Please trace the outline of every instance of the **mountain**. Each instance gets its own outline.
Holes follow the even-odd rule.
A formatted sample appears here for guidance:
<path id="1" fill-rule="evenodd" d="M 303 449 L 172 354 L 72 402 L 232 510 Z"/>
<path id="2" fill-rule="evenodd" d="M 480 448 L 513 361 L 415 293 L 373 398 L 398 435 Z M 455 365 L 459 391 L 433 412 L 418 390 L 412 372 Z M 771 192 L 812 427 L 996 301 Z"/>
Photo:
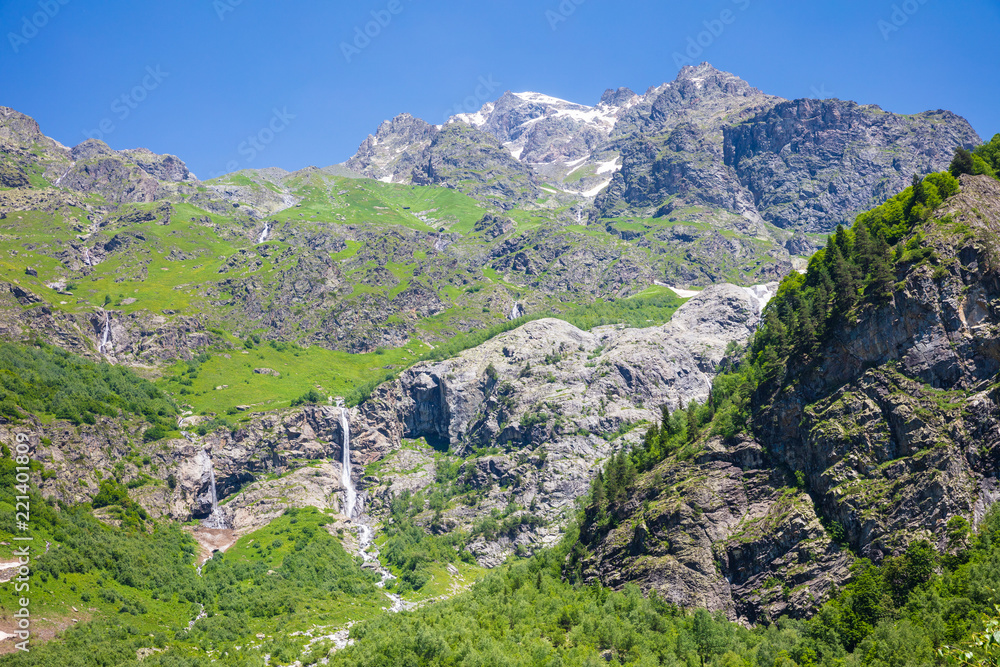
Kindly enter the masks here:
<path id="1" fill-rule="evenodd" d="M 956 515 L 978 524 L 995 498 L 995 425 L 997 421 L 995 310 L 990 306 L 997 286 L 992 244 L 1000 222 L 1000 183 L 988 176 L 963 176 L 961 190 L 903 240 L 911 250 L 922 247 L 923 262 L 904 255 L 895 265 L 892 299 L 860 306 L 854 318 L 836 319 L 815 353 L 789 356 L 783 381 L 762 385 L 753 396 L 752 425 L 747 436 L 708 438 L 701 453 L 687 460 L 671 457 L 640 477 L 629 496 L 610 504 L 611 526 L 599 526 L 592 511 L 580 537 L 591 549 L 580 565 L 585 579 L 616 586 L 633 581 L 682 605 L 706 606 L 752 622 L 785 614 L 804 615 L 850 576 L 847 566 L 857 555 L 878 562 L 903 551 L 911 542 L 925 538 L 942 551 L 949 550 L 948 526 Z"/>
<path id="2" fill-rule="evenodd" d="M 945 111 L 903 117 L 842 100 L 779 100 L 705 63 L 644 94 L 610 88 L 593 108 L 533 93 L 513 93 L 438 127 L 405 115 L 382 124 L 347 164 L 323 168 L 244 170 L 202 183 L 177 156 L 111 148 L 95 139 L 64 148 L 24 114 L 0 108 L 0 426 L 2 507 L 15 507 L 16 443 L 29 442 L 33 528 L 49 550 L 36 563 L 46 617 L 73 629 L 41 650 L 38 664 L 68 664 L 70 648 L 115 664 L 187 657 L 228 660 L 243 651 L 284 664 L 320 660 L 340 646 L 344 662 L 388 648 L 382 642 L 413 618 L 485 618 L 470 611 L 487 595 L 492 614 L 516 608 L 540 655 L 586 646 L 593 660 L 625 662 L 630 650 L 623 617 L 676 644 L 662 653 L 691 664 L 728 663 L 764 646 L 777 665 L 785 638 L 798 663 L 861 659 L 880 636 L 914 627 L 895 623 L 919 602 L 952 619 L 984 608 L 986 597 L 958 600 L 959 580 L 990 583 L 997 459 L 998 288 L 994 239 L 1000 230 L 999 140 L 965 154 L 979 140 L 965 121 Z M 973 627 L 958 621 L 925 640 L 935 646 L 966 639 Z M 529 591 L 566 602 L 557 612 L 520 603 Z M 10 602 L 0 604 L 0 632 L 14 629 Z M 395 621 L 382 612 L 426 607 Z M 597 615 L 610 635 L 595 641 Z"/>
<path id="3" fill-rule="evenodd" d="M 841 100 L 785 100 L 765 94 L 735 76 L 706 64 L 684 67 L 675 80 L 638 95 L 627 89 L 608 90 L 596 106 L 586 106 L 531 92 L 506 94 L 474 113 L 455 115 L 443 126 L 432 126 L 404 114 L 381 125 L 377 134 L 369 137 L 345 165 L 367 176 L 398 182 L 426 182 L 423 165 L 432 159 L 431 137 L 460 125 L 469 127 L 464 136 L 488 135 L 501 143 L 516 163 L 495 151 L 491 160 L 454 142 L 446 151 L 449 164 L 468 163 L 471 172 L 484 169 L 530 183 L 531 176 L 518 170 L 517 163 L 530 170 L 542 191 L 529 186 L 503 195 L 524 205 L 571 206 L 567 220 L 582 208 L 591 224 L 605 226 L 611 233 L 635 236 L 635 230 L 664 251 L 678 241 L 709 244 L 716 229 L 731 232 L 739 246 L 720 249 L 728 259 L 739 261 L 742 247 L 783 245 L 795 239 L 790 248 L 805 251 L 803 233 L 824 233 L 851 221 L 857 213 L 879 204 L 906 185 L 911 177 L 945 169 L 955 146 L 974 147 L 981 141 L 965 120 L 945 111 L 903 116 Z M 437 179 L 481 199 L 487 195 L 466 175 L 439 173 Z M 686 275 L 687 281 L 698 283 L 705 279 Z"/>

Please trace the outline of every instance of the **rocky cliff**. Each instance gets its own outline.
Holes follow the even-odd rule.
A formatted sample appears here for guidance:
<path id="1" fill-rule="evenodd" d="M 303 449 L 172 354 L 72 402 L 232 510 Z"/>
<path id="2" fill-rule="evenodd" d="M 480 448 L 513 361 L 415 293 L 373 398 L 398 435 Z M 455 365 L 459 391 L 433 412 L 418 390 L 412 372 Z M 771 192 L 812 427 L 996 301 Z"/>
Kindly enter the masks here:
<path id="1" fill-rule="evenodd" d="M 868 305 L 851 320 L 841 321 L 812 358 L 791 360 L 783 385 L 759 391 L 754 398 L 752 434 L 704 441 L 702 451 L 689 459 L 669 458 L 639 479 L 634 492 L 610 506 L 611 521 L 601 525 L 592 510 L 580 536 L 589 549 L 576 565 L 584 579 L 618 586 L 632 580 L 683 605 L 700 604 L 752 622 L 786 613 L 806 614 L 848 575 L 847 564 L 858 555 L 876 560 L 900 553 L 912 540 L 925 539 L 947 550 L 947 521 L 959 515 L 974 524 L 997 498 L 997 424 L 1000 417 L 996 380 L 1000 359 L 996 237 L 1000 227 L 1000 183 L 986 176 L 963 177 L 961 193 L 948 200 L 914 236 L 934 252 L 934 262 L 898 263 L 897 288 L 890 303 Z"/>
<path id="2" fill-rule="evenodd" d="M 531 551 L 554 542 L 602 461 L 622 447 L 632 447 L 642 435 L 636 425 L 655 419 L 662 404 L 676 409 L 708 396 L 711 380 L 729 345 L 745 342 L 755 328 L 772 286 L 754 291 L 725 284 L 704 291 L 680 308 L 668 325 L 644 329 L 600 327 L 586 333 L 560 320 L 539 320 L 525 325 L 445 362 L 418 365 L 404 372 L 398 381 L 381 387 L 369 401 L 359 407 L 355 422 L 363 433 L 377 431 L 381 425 L 399 423 L 401 438 L 422 439 L 440 451 L 448 451 L 461 465 L 460 475 L 480 493 L 444 512 L 436 521 L 450 530 L 469 530 L 474 522 L 494 510 L 517 504 L 520 516 L 531 515 L 534 524 L 525 524 L 517 533 L 472 544 L 483 564 L 496 564 L 516 549 Z M 424 474 L 389 474 L 364 480 L 373 511 L 379 516 L 394 493 L 424 488 L 433 482 L 434 458 L 418 452 L 405 454 L 418 462 L 403 467 L 408 470 L 426 468 Z"/>
<path id="3" fill-rule="evenodd" d="M 784 100 L 766 94 L 734 75 L 704 64 L 682 68 L 676 79 L 638 95 L 627 89 L 609 90 L 595 106 L 581 105 L 534 92 L 506 93 L 477 112 L 456 115 L 440 129 L 405 114 L 382 124 L 377 134 L 369 137 L 345 165 L 360 173 L 396 182 L 443 183 L 497 206 L 512 201 L 524 207 L 570 208 L 563 214 L 567 220 L 584 217 L 614 233 L 642 239 L 662 255 L 700 249 L 682 263 L 706 268 L 681 273 L 684 281 L 697 285 L 723 281 L 721 267 L 744 264 L 749 254 L 766 266 L 788 261 L 788 252 L 808 256 L 815 248 L 803 232 L 825 233 L 894 195 L 911 177 L 945 169 L 956 146 L 976 146 L 980 139 L 965 120 L 945 110 L 905 116 L 841 100 Z M 713 235 L 724 229 L 732 242 L 719 245 Z M 489 136 L 500 152 L 482 149 Z M 682 245 L 673 241 L 678 232 L 686 238 Z M 752 279 L 765 280 L 764 269 Z"/>
<path id="4" fill-rule="evenodd" d="M 762 218 L 780 227 L 813 232 L 830 232 L 836 224 L 849 224 L 857 213 L 875 207 L 908 185 L 913 174 L 921 175 L 946 169 L 956 146 L 974 148 L 980 140 L 967 122 L 950 112 L 940 110 L 911 115 L 888 114 L 880 108 L 835 100 L 799 100 L 781 103 L 741 124 L 724 128 L 725 164 L 734 168 L 742 185 L 752 194 L 754 203 Z"/>

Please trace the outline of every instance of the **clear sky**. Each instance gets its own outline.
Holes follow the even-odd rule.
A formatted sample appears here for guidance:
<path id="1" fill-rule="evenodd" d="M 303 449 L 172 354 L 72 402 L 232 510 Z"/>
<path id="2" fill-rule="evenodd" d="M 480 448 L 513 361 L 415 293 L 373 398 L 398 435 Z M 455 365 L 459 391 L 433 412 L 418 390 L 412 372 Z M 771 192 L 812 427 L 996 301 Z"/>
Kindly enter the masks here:
<path id="1" fill-rule="evenodd" d="M 179 155 L 201 179 L 236 168 L 323 166 L 344 161 L 381 121 L 405 111 L 437 124 L 458 106 L 496 99 L 506 90 L 530 90 L 593 105 L 607 87 L 627 86 L 639 92 L 674 78 L 685 57 L 733 72 L 765 92 L 787 98 L 836 97 L 874 104 L 901 114 L 945 107 L 966 117 L 985 140 L 1000 132 L 1000 0 L 863 0 L 840 2 L 789 0 L 433 0 L 167 0 L 0 0 L 0 103 L 35 117 L 45 133 L 72 147 L 88 136 L 102 137 L 115 149 L 138 147 Z"/>

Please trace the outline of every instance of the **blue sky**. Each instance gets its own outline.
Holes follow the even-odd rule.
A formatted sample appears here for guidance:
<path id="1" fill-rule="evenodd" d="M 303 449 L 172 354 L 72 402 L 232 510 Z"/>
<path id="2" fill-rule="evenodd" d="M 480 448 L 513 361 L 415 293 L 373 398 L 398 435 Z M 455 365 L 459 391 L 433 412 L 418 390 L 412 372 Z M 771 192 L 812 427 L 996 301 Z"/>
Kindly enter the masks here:
<path id="1" fill-rule="evenodd" d="M 174 0 L 153 3 L 117 0 L 3 0 L 0 4 L 0 103 L 36 117 L 45 133 L 70 146 L 95 135 L 117 149 L 143 147 L 180 156 L 202 179 L 234 168 L 278 166 L 290 169 L 343 162 L 380 121 L 405 111 L 437 123 L 458 105 L 499 97 L 506 90 L 532 90 L 592 105 L 607 87 L 629 86 L 638 92 L 675 78 L 680 59 L 706 60 L 769 93 L 788 98 L 826 96 L 877 104 L 900 114 L 946 107 L 966 117 L 985 139 L 1000 131 L 1000 95 L 996 81 L 1000 49 L 1000 1 L 970 0 L 960 3 L 937 0 L 818 2 L 775 0 L 692 0 L 688 1 L 530 0 L 363 0 L 349 3 L 326 0 Z M 366 30 L 375 37 L 354 39 Z M 256 148 L 246 141 L 257 135 Z"/>

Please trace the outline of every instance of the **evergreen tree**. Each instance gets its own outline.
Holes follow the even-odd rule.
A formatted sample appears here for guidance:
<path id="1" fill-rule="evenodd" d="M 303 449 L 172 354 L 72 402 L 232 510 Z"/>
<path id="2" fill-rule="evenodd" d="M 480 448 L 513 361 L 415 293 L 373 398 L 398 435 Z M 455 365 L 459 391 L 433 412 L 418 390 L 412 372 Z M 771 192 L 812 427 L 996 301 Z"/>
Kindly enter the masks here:
<path id="1" fill-rule="evenodd" d="M 686 413 L 687 439 L 688 442 L 692 442 L 697 438 L 698 432 L 697 403 L 693 400 L 689 404 Z"/>
<path id="2" fill-rule="evenodd" d="M 854 277 L 850 267 L 841 252 L 840 247 L 836 244 L 831 244 L 831 253 L 830 272 L 834 284 L 835 304 L 841 315 L 846 316 L 856 303 L 857 299 L 857 289 Z"/>
<path id="3" fill-rule="evenodd" d="M 968 150 L 962 147 L 956 147 L 953 159 L 949 167 L 949 172 L 956 178 L 963 174 L 973 174 L 973 154 Z"/>
<path id="4" fill-rule="evenodd" d="M 868 274 L 871 269 L 871 264 L 873 256 L 875 252 L 875 245 L 870 234 L 865 220 L 859 217 L 854 226 L 854 255 L 856 264 L 861 268 L 861 276 L 862 278 Z"/>
<path id="5" fill-rule="evenodd" d="M 805 299 L 802 301 L 800 323 L 800 337 L 799 342 L 800 348 L 808 354 L 812 352 L 818 344 L 817 329 L 818 328 L 812 301 Z"/>
<path id="6" fill-rule="evenodd" d="M 866 289 L 866 295 L 870 295 L 880 302 L 891 299 L 894 288 L 895 277 L 893 269 L 893 265 L 888 244 L 884 238 L 880 237 L 873 258 L 870 276 Z"/>
<path id="7" fill-rule="evenodd" d="M 852 245 L 848 234 L 843 225 L 838 224 L 834 236 L 835 243 L 839 249 L 844 258 L 849 258 L 852 256 Z"/>

